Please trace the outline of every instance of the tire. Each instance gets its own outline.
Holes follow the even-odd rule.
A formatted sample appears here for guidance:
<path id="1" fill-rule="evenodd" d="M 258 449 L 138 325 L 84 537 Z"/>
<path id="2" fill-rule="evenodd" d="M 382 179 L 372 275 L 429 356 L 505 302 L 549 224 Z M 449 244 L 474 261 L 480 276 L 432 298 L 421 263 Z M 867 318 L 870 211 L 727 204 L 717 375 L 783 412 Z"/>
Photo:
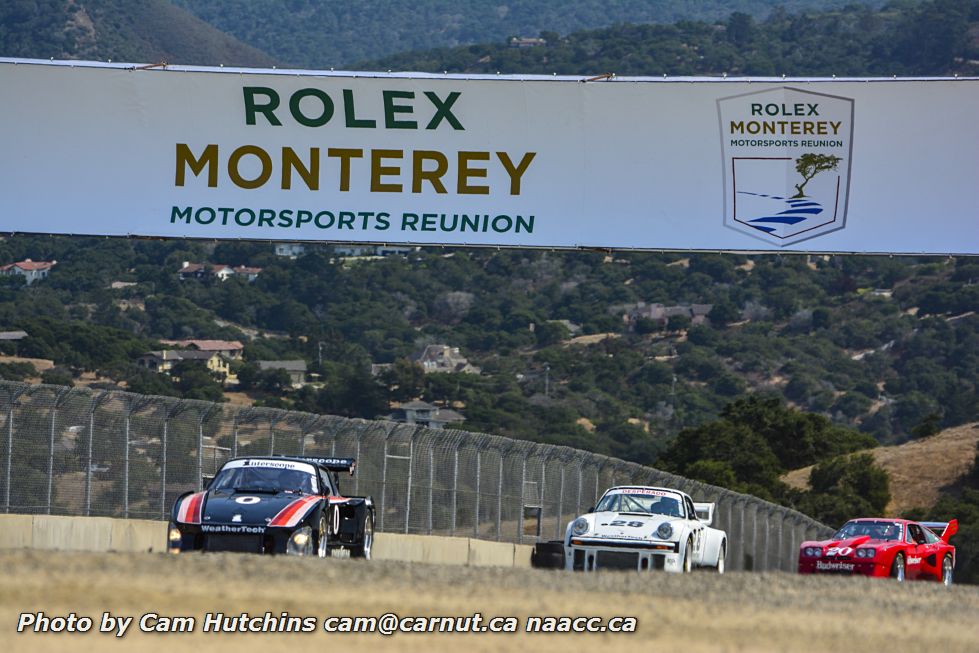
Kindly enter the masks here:
<path id="1" fill-rule="evenodd" d="M 565 569 L 565 549 L 563 541 L 550 541 L 535 544 L 531 554 L 531 566 L 536 568 Z"/>
<path id="2" fill-rule="evenodd" d="M 726 543 L 722 542 L 720 548 L 716 566 L 715 569 L 718 574 L 722 574 L 725 572 L 726 564 Z"/>
<path id="3" fill-rule="evenodd" d="M 890 574 L 897 582 L 904 582 L 906 579 L 906 572 L 905 559 L 903 553 L 898 553 L 893 561 Z"/>
<path id="4" fill-rule="evenodd" d="M 682 569 L 682 573 L 691 573 L 693 568 L 692 557 L 692 542 L 688 539 L 686 543 L 684 553 L 684 557 Z"/>
<path id="5" fill-rule="evenodd" d="M 946 587 L 950 587 L 953 583 L 953 565 L 951 556 L 946 555 L 943 560 L 942 569 L 941 581 Z"/>
<path id="6" fill-rule="evenodd" d="M 351 553 L 352 557 L 362 558 L 366 560 L 370 560 L 372 551 L 374 528 L 374 512 L 369 510 L 365 516 L 364 527 L 362 543 L 352 548 Z"/>
<path id="7" fill-rule="evenodd" d="M 317 557 L 322 558 L 329 557 L 328 538 L 328 528 L 325 511 L 321 511 L 319 526 L 317 533 L 316 548 L 316 553 Z"/>

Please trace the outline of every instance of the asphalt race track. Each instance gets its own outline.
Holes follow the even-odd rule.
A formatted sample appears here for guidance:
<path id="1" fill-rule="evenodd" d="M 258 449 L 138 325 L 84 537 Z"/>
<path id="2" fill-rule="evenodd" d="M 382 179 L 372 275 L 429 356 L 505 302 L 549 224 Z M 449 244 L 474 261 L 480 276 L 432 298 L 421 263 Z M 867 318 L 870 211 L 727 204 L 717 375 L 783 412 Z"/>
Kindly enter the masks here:
<path id="1" fill-rule="evenodd" d="M 329 650 L 398 651 L 505 651 L 562 652 L 598 649 L 603 653 L 615 651 L 912 651 L 979 652 L 979 586 L 957 586 L 947 589 L 935 583 L 897 584 L 888 580 L 834 577 L 803 577 L 782 573 L 697 573 L 687 576 L 612 572 L 590 575 L 531 569 L 455 567 L 387 562 L 274 558 L 229 554 L 170 556 L 164 554 L 60 553 L 23 550 L 0 552 L 0 645 L 3 651 L 101 651 L 110 650 L 171 651 Z M 405 617 L 516 616 L 522 630 L 527 616 L 582 617 L 636 617 L 638 624 L 635 633 L 448 633 L 336 634 L 323 632 L 323 619 L 338 616 L 380 616 L 389 611 Z M 253 617 L 272 614 L 316 618 L 314 633 L 201 633 L 204 615 L 216 612 Z M 93 629 L 85 633 L 16 633 L 20 613 L 41 611 L 48 617 L 85 616 L 93 618 Z M 195 618 L 195 632 L 141 633 L 137 624 L 143 614 Z M 97 632 L 102 612 L 135 618 L 124 638 Z M 146 624 L 166 623 L 153 617 Z"/>

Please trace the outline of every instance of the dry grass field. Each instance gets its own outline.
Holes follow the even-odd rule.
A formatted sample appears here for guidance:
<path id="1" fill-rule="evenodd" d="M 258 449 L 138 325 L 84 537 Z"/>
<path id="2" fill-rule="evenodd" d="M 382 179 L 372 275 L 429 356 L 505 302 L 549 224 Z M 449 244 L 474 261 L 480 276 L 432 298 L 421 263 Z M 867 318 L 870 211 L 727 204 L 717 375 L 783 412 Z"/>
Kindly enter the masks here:
<path id="1" fill-rule="evenodd" d="M 886 510 L 887 515 L 897 516 L 911 508 L 926 508 L 932 506 L 938 498 L 941 488 L 952 484 L 969 470 L 974 462 L 979 441 L 979 423 L 972 423 L 948 429 L 929 437 L 894 446 L 879 447 L 864 452 L 872 455 L 876 463 L 888 472 L 892 499 Z M 788 472 L 781 479 L 791 486 L 801 489 L 807 489 L 812 466 Z"/>
<path id="2" fill-rule="evenodd" d="M 979 586 L 958 586 L 948 589 L 933 583 L 898 584 L 884 580 L 746 573 L 678 575 L 621 573 L 586 575 L 544 570 L 456 567 L 336 560 L 269 558 L 228 554 L 199 555 L 56 553 L 23 550 L 0 552 L 0 644 L 4 651 L 235 651 L 270 650 L 459 651 L 507 651 L 562 652 L 599 649 L 604 653 L 619 651 L 813 652 L 830 651 L 979 651 Z M 267 612 L 322 618 L 330 616 L 378 616 L 391 611 L 403 616 L 516 616 L 522 620 L 530 615 L 569 616 L 630 616 L 639 619 L 635 634 L 546 634 L 400 633 L 387 637 L 376 634 L 237 633 L 227 634 L 194 633 L 144 634 L 134 624 L 124 638 L 91 632 L 82 635 L 16 633 L 18 613 L 35 611 L 62 616 L 72 611 L 98 620 L 103 611 L 137 618 L 149 611 L 168 616 L 190 616 L 202 622 L 205 612 L 263 615 Z"/>

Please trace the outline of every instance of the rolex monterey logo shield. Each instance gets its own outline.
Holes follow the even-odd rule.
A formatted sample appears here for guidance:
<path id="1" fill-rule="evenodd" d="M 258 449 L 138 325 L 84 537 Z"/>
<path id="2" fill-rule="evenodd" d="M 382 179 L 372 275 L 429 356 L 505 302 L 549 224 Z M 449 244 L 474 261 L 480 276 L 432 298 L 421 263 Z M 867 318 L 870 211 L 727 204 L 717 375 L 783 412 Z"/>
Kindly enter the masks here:
<path id="1" fill-rule="evenodd" d="M 778 246 L 786 246 L 845 228 L 851 162 L 854 104 L 852 99 L 786 87 L 782 87 L 724 98 L 717 100 L 722 144 L 725 226 Z"/>

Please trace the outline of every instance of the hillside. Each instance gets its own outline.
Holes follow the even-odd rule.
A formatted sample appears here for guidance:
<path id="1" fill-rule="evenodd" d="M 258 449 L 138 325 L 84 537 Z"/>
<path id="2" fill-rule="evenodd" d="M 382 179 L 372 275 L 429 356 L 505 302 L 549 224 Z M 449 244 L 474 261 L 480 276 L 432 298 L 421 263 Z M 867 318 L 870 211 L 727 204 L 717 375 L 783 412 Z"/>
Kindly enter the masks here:
<path id="1" fill-rule="evenodd" d="M 979 442 L 979 423 L 972 423 L 945 430 L 926 438 L 905 443 L 900 445 L 879 447 L 868 451 L 880 467 L 887 471 L 890 479 L 891 500 L 887 508 L 887 515 L 901 515 L 911 510 L 930 507 L 939 499 L 942 489 L 952 485 L 970 470 L 975 460 L 976 447 Z M 790 486 L 803 490 L 808 489 L 808 480 L 812 465 L 786 473 L 781 479 Z"/>
<path id="2" fill-rule="evenodd" d="M 363 0 L 355 3 L 318 0 L 266 0 L 262 2 L 242 2 L 238 0 L 172 0 L 213 25 L 293 65 L 308 68 L 350 67 L 354 63 L 406 51 L 506 41 L 511 37 L 537 37 L 543 32 L 562 34 L 620 24 L 669 23 L 688 20 L 713 22 L 736 12 L 763 19 L 776 6 L 787 12 L 820 11 L 851 5 L 882 6 L 885 0 L 703 0 L 691 1 L 605 0 L 512 0 L 498 3 L 479 0 Z"/>
<path id="3" fill-rule="evenodd" d="M 674 24 L 615 24 L 607 28 L 576 32 L 563 36 L 548 32 L 546 42 L 533 47 L 512 47 L 504 40 L 483 40 L 477 45 L 423 49 L 359 63 L 361 69 L 438 72 L 594 75 L 611 72 L 621 76 L 664 75 L 775 75 L 862 76 L 979 74 L 979 3 L 975 0 L 934 0 L 922 3 L 889 5 L 880 10 L 855 4 L 831 11 L 794 13 L 779 10 L 757 21 L 745 13 L 732 13 L 716 21 L 679 22 Z"/>
<path id="4" fill-rule="evenodd" d="M 29 2 L 16 1 L 0 3 L 0 56 L 14 57 L 149 62 L 270 67 L 277 63 L 274 58 L 216 29 L 188 12 L 173 5 L 167 0 L 36 0 Z"/>

